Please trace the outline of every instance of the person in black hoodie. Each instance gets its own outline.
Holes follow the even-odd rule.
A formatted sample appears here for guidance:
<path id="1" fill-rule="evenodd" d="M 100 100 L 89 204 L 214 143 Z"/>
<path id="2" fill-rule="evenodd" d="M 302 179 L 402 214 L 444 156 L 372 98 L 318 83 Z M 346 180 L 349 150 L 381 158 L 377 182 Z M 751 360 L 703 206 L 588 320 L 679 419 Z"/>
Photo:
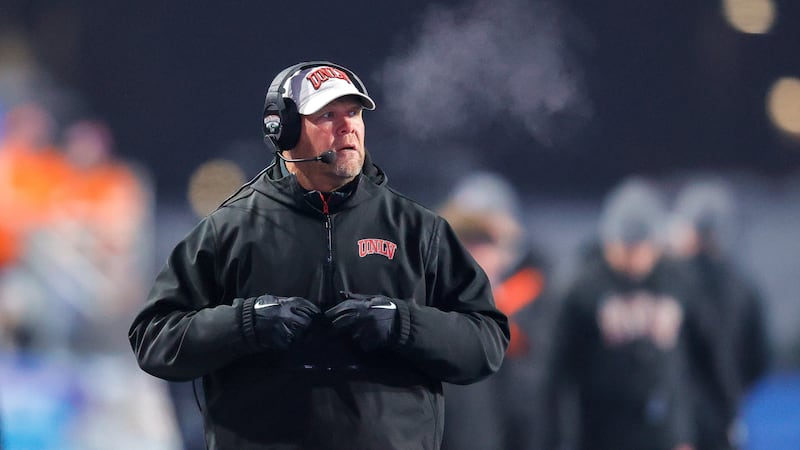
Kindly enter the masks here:
<path id="1" fill-rule="evenodd" d="M 552 320 L 546 290 L 549 272 L 542 254 L 529 240 L 521 215 L 521 203 L 512 185 L 499 175 L 486 172 L 472 172 L 458 183 L 439 211 L 446 218 L 468 250 L 485 271 L 492 284 L 496 305 L 509 319 L 511 338 L 502 367 L 495 375 L 483 381 L 465 386 L 445 384 L 444 388 L 449 407 L 445 419 L 445 430 L 442 448 L 446 450 L 526 450 L 534 448 L 539 423 L 535 415 L 540 396 L 548 325 Z"/>
<path id="2" fill-rule="evenodd" d="M 386 174 L 372 163 L 365 148 L 363 110 L 376 107 L 359 78 L 347 68 L 317 60 L 289 67 L 276 76 L 267 92 L 263 117 L 266 142 L 275 144 L 276 161 L 203 219 L 175 248 L 157 277 L 145 305 L 130 326 L 129 339 L 141 368 L 154 376 L 178 382 L 202 377 L 206 444 L 209 449 L 439 449 L 442 437 L 444 405 L 442 382 L 467 384 L 478 381 L 499 370 L 509 338 L 508 320 L 495 306 L 487 276 L 459 242 L 446 220 L 388 187 Z"/>
<path id="3" fill-rule="evenodd" d="M 734 195 L 726 184 L 719 179 L 697 179 L 686 183 L 678 194 L 674 206 L 670 229 L 670 255 L 682 263 L 690 287 L 695 289 L 694 301 L 689 306 L 688 345 L 692 378 L 692 396 L 698 428 L 697 450 L 725 450 L 739 447 L 741 432 L 736 426 L 741 400 L 754 384 L 768 370 L 770 355 L 765 304 L 754 282 L 732 260 L 737 220 Z"/>
<path id="4" fill-rule="evenodd" d="M 662 256 L 661 231 L 666 212 L 657 192 L 643 179 L 631 179 L 620 185 L 607 197 L 600 220 L 598 245 L 584 256 L 577 273 L 560 305 L 550 357 L 546 391 L 550 395 L 540 418 L 553 423 L 541 446 L 548 449 L 560 448 L 566 441 L 575 440 L 577 448 L 588 450 L 658 450 L 689 449 L 693 440 L 692 420 L 687 399 L 685 354 L 683 346 L 684 308 L 681 293 L 672 289 L 673 269 Z M 574 413 L 568 422 L 559 410 L 569 404 L 564 398 L 575 401 L 568 410 Z"/>

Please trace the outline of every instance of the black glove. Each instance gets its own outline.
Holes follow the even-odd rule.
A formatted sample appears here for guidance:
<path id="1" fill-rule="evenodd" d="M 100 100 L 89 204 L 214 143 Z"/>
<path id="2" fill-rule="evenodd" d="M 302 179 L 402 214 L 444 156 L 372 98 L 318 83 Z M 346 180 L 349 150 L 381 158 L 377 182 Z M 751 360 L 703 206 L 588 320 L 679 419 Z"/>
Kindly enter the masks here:
<path id="1" fill-rule="evenodd" d="M 304 332 L 310 325 L 314 317 L 322 312 L 313 302 L 301 297 L 280 297 L 269 295 L 262 295 L 255 300 L 252 307 L 254 319 L 253 324 L 256 340 L 260 348 L 285 350 L 296 340 L 301 337 Z"/>
<path id="2" fill-rule="evenodd" d="M 347 292 L 339 292 L 345 300 L 326 311 L 325 314 L 331 322 L 332 327 L 338 332 L 350 335 L 359 346 L 365 351 L 370 351 L 379 348 L 389 346 L 397 339 L 396 332 L 397 324 L 397 300 L 378 295 L 364 295 Z"/>

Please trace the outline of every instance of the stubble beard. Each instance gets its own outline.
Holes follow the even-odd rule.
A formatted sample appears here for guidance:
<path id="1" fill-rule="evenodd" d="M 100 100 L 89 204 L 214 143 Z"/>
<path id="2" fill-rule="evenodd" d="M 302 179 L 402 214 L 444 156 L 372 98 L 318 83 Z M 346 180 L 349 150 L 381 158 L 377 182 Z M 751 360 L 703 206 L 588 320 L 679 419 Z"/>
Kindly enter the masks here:
<path id="1" fill-rule="evenodd" d="M 361 172 L 363 164 L 363 158 L 359 157 L 355 158 L 345 157 L 347 158 L 337 158 L 335 165 L 335 175 L 344 179 L 353 179 Z"/>

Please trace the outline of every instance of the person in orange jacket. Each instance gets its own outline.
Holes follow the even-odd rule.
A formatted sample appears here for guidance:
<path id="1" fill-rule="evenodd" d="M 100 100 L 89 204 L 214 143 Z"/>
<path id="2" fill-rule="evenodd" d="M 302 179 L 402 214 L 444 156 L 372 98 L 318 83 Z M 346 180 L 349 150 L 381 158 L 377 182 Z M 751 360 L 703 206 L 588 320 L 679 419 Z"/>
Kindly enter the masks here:
<path id="1" fill-rule="evenodd" d="M 519 216 L 519 201 L 513 187 L 502 177 L 489 173 L 476 173 L 468 176 L 459 184 L 441 209 L 441 213 L 452 225 L 459 238 L 473 257 L 489 276 L 496 305 L 509 319 L 511 337 L 503 365 L 494 378 L 469 386 L 445 385 L 446 395 L 449 406 L 445 424 L 443 448 L 458 450 L 478 449 L 521 450 L 533 447 L 537 430 L 533 406 L 541 394 L 538 387 L 542 371 L 543 351 L 546 345 L 547 302 L 543 302 L 547 277 L 544 259 L 526 242 L 524 229 Z"/>
<path id="2" fill-rule="evenodd" d="M 69 165 L 63 155 L 52 143 L 54 124 L 51 114 L 38 103 L 26 103 L 15 106 L 8 111 L 4 121 L 4 134 L 0 143 L 0 268 L 6 267 L 16 262 L 22 253 L 28 234 L 52 220 L 53 197 L 57 189 L 70 173 Z"/>

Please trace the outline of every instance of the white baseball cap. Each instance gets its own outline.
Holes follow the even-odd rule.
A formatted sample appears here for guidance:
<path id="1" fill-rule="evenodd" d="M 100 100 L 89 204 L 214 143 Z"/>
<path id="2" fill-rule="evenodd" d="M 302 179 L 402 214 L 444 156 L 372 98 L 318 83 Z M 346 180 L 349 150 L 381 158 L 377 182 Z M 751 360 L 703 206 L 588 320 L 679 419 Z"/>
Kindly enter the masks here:
<path id="1" fill-rule="evenodd" d="M 286 81 L 284 97 L 291 98 L 297 106 L 299 113 L 303 115 L 313 114 L 335 99 L 345 96 L 352 95 L 359 97 L 365 109 L 375 110 L 375 103 L 369 96 L 359 90 L 346 72 L 338 68 L 327 66 L 316 66 L 299 71 Z"/>

